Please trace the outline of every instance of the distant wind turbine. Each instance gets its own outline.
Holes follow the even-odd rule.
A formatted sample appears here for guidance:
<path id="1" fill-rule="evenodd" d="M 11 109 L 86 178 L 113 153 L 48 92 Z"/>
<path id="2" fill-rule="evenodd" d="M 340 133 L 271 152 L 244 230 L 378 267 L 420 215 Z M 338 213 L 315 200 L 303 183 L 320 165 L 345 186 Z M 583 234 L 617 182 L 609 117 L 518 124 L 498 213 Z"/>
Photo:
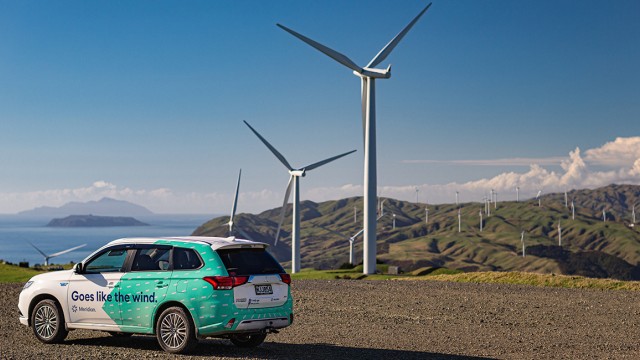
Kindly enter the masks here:
<path id="1" fill-rule="evenodd" d="M 483 230 L 483 216 L 482 211 L 479 211 L 480 225 L 480 232 L 484 231 Z"/>
<path id="2" fill-rule="evenodd" d="M 284 30 L 353 71 L 353 73 L 361 79 L 361 98 L 364 146 L 364 209 L 363 213 L 364 223 L 363 274 L 372 274 L 376 272 L 376 231 L 375 200 L 377 191 L 376 128 L 375 95 L 375 80 L 391 78 L 391 65 L 384 69 L 374 68 L 383 62 L 424 13 L 430 8 L 431 2 L 371 60 L 366 66 L 360 67 L 346 56 L 280 24 L 276 25 Z"/>
<path id="3" fill-rule="evenodd" d="M 419 202 L 419 191 L 418 187 L 415 188 L 416 196 L 416 204 L 420 203 Z"/>
<path id="4" fill-rule="evenodd" d="M 72 248 L 55 253 L 48 255 L 42 251 L 33 244 L 30 242 L 28 242 L 31 246 L 41 254 L 44 258 L 44 266 L 48 266 L 49 264 L 49 259 L 68 253 L 81 248 L 87 245 L 88 244 L 83 244 Z"/>
<path id="5" fill-rule="evenodd" d="M 542 191 L 542 190 L 539 190 L 536 196 L 536 198 L 538 201 L 538 205 L 540 208 L 541 204 L 541 200 L 540 198 Z"/>
<path id="6" fill-rule="evenodd" d="M 565 207 L 568 208 L 568 198 L 567 193 L 565 190 L 564 195 Z"/>
<path id="7" fill-rule="evenodd" d="M 396 215 L 394 212 L 393 217 L 393 223 L 392 227 L 395 231 L 396 227 Z"/>
<path id="8" fill-rule="evenodd" d="M 460 205 L 459 204 L 459 192 L 457 191 L 455 192 L 456 206 Z"/>
<path id="9" fill-rule="evenodd" d="M 562 230 L 560 220 L 558 223 L 558 246 L 562 246 Z"/>
<path id="10" fill-rule="evenodd" d="M 497 201 L 498 197 L 498 193 L 496 190 L 495 194 L 494 207 L 494 209 L 497 209 Z"/>
<path id="11" fill-rule="evenodd" d="M 521 237 L 522 251 L 522 257 L 525 257 L 525 251 L 524 234 L 525 234 L 524 229 L 521 233 Z"/>
<path id="12" fill-rule="evenodd" d="M 571 202 L 572 216 L 572 220 L 575 220 L 575 208 L 573 198 Z"/>
<path id="13" fill-rule="evenodd" d="M 516 190 L 516 202 L 519 202 L 519 189 L 520 189 L 517 185 Z"/>
<path id="14" fill-rule="evenodd" d="M 429 216 L 429 210 L 428 205 L 425 209 L 425 223 L 428 224 Z"/>
<path id="15" fill-rule="evenodd" d="M 357 208 L 354 204 L 354 223 L 357 223 Z"/>
<path id="16" fill-rule="evenodd" d="M 252 240 L 250 236 L 240 228 L 236 226 L 234 230 L 234 219 L 237 208 L 237 204 L 238 200 L 241 177 L 242 170 L 240 168 L 237 182 L 234 198 L 232 205 L 229 222 L 223 224 L 229 226 L 229 236 L 234 236 L 236 229 L 245 239 Z"/>
<path id="17" fill-rule="evenodd" d="M 635 205 L 637 204 L 634 204 L 632 208 L 632 224 L 635 224 L 636 220 L 635 209 Z"/>
<path id="18" fill-rule="evenodd" d="M 606 211 L 604 207 L 602 211 L 603 218 L 603 222 L 606 222 L 607 218 L 606 215 Z"/>
<path id="19" fill-rule="evenodd" d="M 293 208 L 292 231 L 292 273 L 296 273 L 300 271 L 300 212 L 299 205 L 300 201 L 299 188 L 299 178 L 305 176 L 307 172 L 333 161 L 352 153 L 357 150 L 354 150 L 335 156 L 323 160 L 298 169 L 294 169 L 280 152 L 279 152 L 263 137 L 252 127 L 245 121 L 244 122 L 249 128 L 264 144 L 288 170 L 290 176 L 286 190 L 277 232 L 275 239 L 274 246 L 277 244 L 285 213 L 291 191 L 293 190 Z"/>
<path id="20" fill-rule="evenodd" d="M 459 208 L 458 210 L 458 233 L 462 232 L 461 231 L 461 212 Z"/>

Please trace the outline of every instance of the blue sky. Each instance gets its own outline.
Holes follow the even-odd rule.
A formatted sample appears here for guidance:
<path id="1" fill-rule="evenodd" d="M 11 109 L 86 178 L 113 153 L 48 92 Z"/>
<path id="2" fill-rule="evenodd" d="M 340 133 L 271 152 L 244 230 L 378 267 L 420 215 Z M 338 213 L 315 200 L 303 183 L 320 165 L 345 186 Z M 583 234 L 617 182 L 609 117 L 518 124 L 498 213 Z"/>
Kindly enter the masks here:
<path id="1" fill-rule="evenodd" d="M 361 194 L 363 160 L 358 79 L 350 71 L 275 26 L 277 21 L 342 53 L 364 65 L 428 3 L 421 1 L 285 1 L 281 2 L 163 1 L 0 1 L 0 213 L 10 213 L 42 205 L 56 205 L 108 196 L 134 201 L 158 212 L 227 213 L 239 168 L 244 168 L 239 211 L 259 211 L 280 205 L 288 175 L 282 166 L 241 122 L 247 120 L 297 167 L 355 148 L 359 152 L 308 173 L 301 183 L 302 199 L 323 200 Z M 379 187 L 381 195 L 414 200 L 417 185 L 428 202 L 445 202 L 457 188 L 465 201 L 476 201 L 493 186 L 509 198 L 516 183 L 523 189 L 521 193 L 532 197 L 540 187 L 548 192 L 577 187 L 596 187 L 612 182 L 640 183 L 640 120 L 640 3 L 636 1 L 437 1 L 382 65 L 393 64 L 391 79 L 377 81 Z"/>

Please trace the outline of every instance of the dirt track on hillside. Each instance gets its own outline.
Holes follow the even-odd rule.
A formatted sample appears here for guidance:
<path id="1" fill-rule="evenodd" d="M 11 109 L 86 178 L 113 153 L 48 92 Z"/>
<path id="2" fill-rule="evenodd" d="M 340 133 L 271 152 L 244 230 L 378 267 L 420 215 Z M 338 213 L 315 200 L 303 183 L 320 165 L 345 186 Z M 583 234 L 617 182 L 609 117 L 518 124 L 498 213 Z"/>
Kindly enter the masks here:
<path id="1" fill-rule="evenodd" d="M 362 281 L 337 280 L 333 281 L 295 281 L 293 287 L 296 316 L 295 324 L 276 335 L 270 335 L 260 348 L 248 350 L 236 348 L 227 341 L 215 339 L 201 341 L 193 354 L 184 358 L 216 357 L 226 359 L 446 359 L 485 358 L 530 359 L 554 358 L 595 359 L 640 358 L 640 292 L 560 289 L 505 285 L 402 281 Z M 21 284 L 0 284 L 0 359 L 64 358 L 83 359 L 142 358 L 173 358 L 161 351 L 154 338 L 149 336 L 136 336 L 126 339 L 111 338 L 107 333 L 78 330 L 71 332 L 64 343 L 59 345 L 45 345 L 37 341 L 29 328 L 18 323 L 17 301 Z"/>

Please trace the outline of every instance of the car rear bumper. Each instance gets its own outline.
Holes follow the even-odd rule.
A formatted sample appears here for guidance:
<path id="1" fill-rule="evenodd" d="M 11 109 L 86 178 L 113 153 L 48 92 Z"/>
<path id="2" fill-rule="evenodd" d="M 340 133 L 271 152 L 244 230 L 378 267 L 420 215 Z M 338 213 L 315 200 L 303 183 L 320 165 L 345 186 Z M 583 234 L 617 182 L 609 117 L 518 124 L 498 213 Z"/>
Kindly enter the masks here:
<path id="1" fill-rule="evenodd" d="M 278 318 L 265 319 L 253 320 L 244 320 L 239 323 L 235 329 L 235 331 L 250 331 L 270 329 L 277 329 L 286 327 L 290 325 L 290 320 L 286 317 L 282 317 Z"/>
<path id="2" fill-rule="evenodd" d="M 20 323 L 26 326 L 28 326 L 29 325 L 28 320 L 29 319 L 25 316 L 20 315 L 19 318 Z"/>

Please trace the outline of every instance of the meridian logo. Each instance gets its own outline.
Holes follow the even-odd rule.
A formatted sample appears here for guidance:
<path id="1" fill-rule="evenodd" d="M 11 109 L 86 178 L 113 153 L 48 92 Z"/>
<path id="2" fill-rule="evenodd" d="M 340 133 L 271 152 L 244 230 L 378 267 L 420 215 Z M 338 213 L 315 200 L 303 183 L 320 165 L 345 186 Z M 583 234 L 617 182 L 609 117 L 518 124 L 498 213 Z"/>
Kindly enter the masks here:
<path id="1" fill-rule="evenodd" d="M 76 305 L 73 305 L 72 308 L 72 310 L 74 313 L 77 312 L 78 309 Z"/>

